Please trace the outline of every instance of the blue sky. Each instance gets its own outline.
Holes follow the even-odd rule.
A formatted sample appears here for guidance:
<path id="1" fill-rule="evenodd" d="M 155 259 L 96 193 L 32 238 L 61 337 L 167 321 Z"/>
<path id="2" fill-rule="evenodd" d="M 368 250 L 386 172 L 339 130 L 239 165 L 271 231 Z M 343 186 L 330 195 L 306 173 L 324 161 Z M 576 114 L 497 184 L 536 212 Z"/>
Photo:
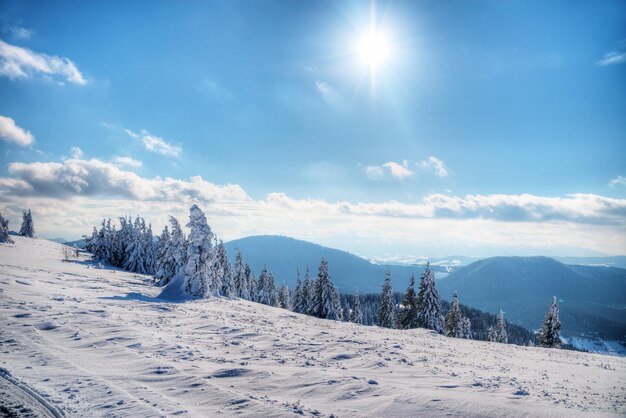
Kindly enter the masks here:
<path id="1" fill-rule="evenodd" d="M 115 216 L 121 213 L 103 213 L 106 208 L 145 213 L 161 226 L 168 210 L 184 218 L 185 205 L 195 200 L 204 205 L 225 239 L 257 233 L 284 233 L 368 255 L 409 252 L 431 255 L 459 251 L 489 254 L 508 251 L 555 252 L 626 253 L 626 153 L 626 2 L 527 1 L 317 2 L 270 1 L 246 2 L 65 2 L 61 3 L 0 2 L 0 104 L 1 126 L 0 207 L 15 224 L 21 207 L 28 205 L 49 216 L 63 203 L 68 221 L 41 219 L 40 234 L 78 236 L 100 216 Z M 362 62 L 357 44 L 372 29 L 384 37 L 388 58 L 375 67 Z"/>

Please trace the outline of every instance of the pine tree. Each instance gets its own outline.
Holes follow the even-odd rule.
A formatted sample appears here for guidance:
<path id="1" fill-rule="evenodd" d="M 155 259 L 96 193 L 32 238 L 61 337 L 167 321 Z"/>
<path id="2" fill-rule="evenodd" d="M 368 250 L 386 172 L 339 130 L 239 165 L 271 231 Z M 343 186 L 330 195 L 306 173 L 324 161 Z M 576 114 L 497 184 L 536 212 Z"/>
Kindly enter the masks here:
<path id="1" fill-rule="evenodd" d="M 418 313 L 417 318 L 417 326 L 434 330 L 439 333 L 443 333 L 443 318 L 441 312 L 441 300 L 436 288 L 434 274 L 428 263 L 425 270 L 421 278 L 417 300 Z"/>
<path id="2" fill-rule="evenodd" d="M 298 268 L 296 272 L 297 273 L 296 286 L 293 295 L 293 300 L 292 300 L 294 312 L 301 313 L 305 313 L 302 311 L 306 310 L 306 303 L 303 303 L 302 294 L 303 287 L 300 275 L 300 271 Z"/>
<path id="3" fill-rule="evenodd" d="M 291 306 L 289 294 L 289 291 L 284 282 L 283 282 L 281 286 L 278 291 L 277 298 L 277 306 L 280 308 L 289 310 Z"/>
<path id="4" fill-rule="evenodd" d="M 546 314 L 543 325 L 539 332 L 538 339 L 539 346 L 549 348 L 560 348 L 561 344 L 560 334 L 561 326 L 559 315 L 559 308 L 556 296 L 553 296 L 550 308 Z"/>
<path id="5" fill-rule="evenodd" d="M 98 232 L 96 227 L 95 226 L 92 228 L 92 232 L 91 236 L 84 236 L 85 242 L 85 249 L 89 252 L 93 254 L 95 251 L 96 246 L 98 238 Z"/>
<path id="6" fill-rule="evenodd" d="M 265 265 L 260 274 L 258 281 L 258 288 L 257 292 L 258 302 L 264 304 L 271 306 L 276 306 L 277 300 L 277 294 L 274 282 L 274 277 L 267 269 Z"/>
<path id="7" fill-rule="evenodd" d="M 409 285 L 405 293 L 402 303 L 397 315 L 398 319 L 398 328 L 403 329 L 408 329 L 417 327 L 417 316 L 418 312 L 417 305 L 417 296 L 415 290 L 415 280 L 413 276 L 411 276 Z"/>
<path id="8" fill-rule="evenodd" d="M 153 231 L 150 223 L 143 237 L 144 253 L 145 254 L 144 261 L 144 268 L 147 274 L 154 274 L 156 253 L 156 245 L 154 241 Z"/>
<path id="9" fill-rule="evenodd" d="M 144 246 L 142 230 L 142 219 L 136 216 L 130 241 L 126 248 L 126 262 L 123 267 L 128 271 L 142 274 L 146 273 L 145 269 L 144 250 L 145 250 Z"/>
<path id="10" fill-rule="evenodd" d="M 391 284 L 391 274 L 389 270 L 387 270 L 379 307 L 378 318 L 378 326 L 382 327 L 391 328 L 395 328 L 395 302 L 393 290 Z"/>
<path id="11" fill-rule="evenodd" d="M 9 221 L 6 219 L 0 214 L 0 243 L 12 243 L 14 242 L 10 236 L 9 233 Z"/>
<path id="12" fill-rule="evenodd" d="M 155 275 L 155 280 L 157 280 L 160 286 L 166 285 L 177 274 L 183 269 L 186 264 L 187 250 L 186 240 L 183 232 L 177 219 L 173 217 L 169 217 L 171 230 L 170 235 L 165 244 L 162 257 L 159 261 L 159 268 Z"/>
<path id="13" fill-rule="evenodd" d="M 237 291 L 233 275 L 232 268 L 229 258 L 222 240 L 221 239 L 216 249 L 217 255 L 217 259 L 220 264 L 221 276 L 221 289 L 220 294 L 221 294 L 227 297 L 234 297 L 237 295 Z"/>
<path id="14" fill-rule="evenodd" d="M 493 342 L 497 342 L 497 338 L 495 328 L 494 330 L 493 326 L 489 326 L 488 330 L 487 331 L 487 341 Z"/>
<path id="15" fill-rule="evenodd" d="M 158 272 L 161 270 L 163 263 L 165 259 L 165 253 L 170 241 L 170 233 L 167 225 L 165 225 L 164 229 L 159 237 L 158 242 L 155 247 L 154 274 L 154 278 L 155 282 L 159 282 Z"/>
<path id="16" fill-rule="evenodd" d="M 251 269 L 249 264 L 246 262 L 245 270 L 245 274 L 249 287 L 249 300 L 254 302 L 258 302 L 258 283 L 254 273 Z"/>
<path id="17" fill-rule="evenodd" d="M 356 291 L 353 298 L 353 303 L 350 312 L 349 321 L 353 323 L 359 324 L 363 324 L 363 314 L 360 307 L 360 297 L 358 291 Z"/>
<path id="18" fill-rule="evenodd" d="M 318 274 L 313 286 L 313 300 L 312 315 L 321 318 L 337 320 L 342 320 L 342 310 L 338 292 L 331 280 L 328 270 L 328 262 L 323 258 L 318 269 Z"/>
<path id="19" fill-rule="evenodd" d="M 473 337 L 471 327 L 471 322 L 469 318 L 467 317 L 463 317 L 462 322 L 462 338 L 468 339 L 472 339 Z"/>
<path id="20" fill-rule="evenodd" d="M 31 211 L 30 209 L 23 211 L 23 219 L 19 234 L 25 237 L 34 237 L 35 231 Z"/>
<path id="21" fill-rule="evenodd" d="M 309 315 L 313 315 L 313 307 L 314 301 L 313 294 L 313 284 L 310 279 L 310 270 L 308 264 L 306 267 L 304 279 L 301 290 L 301 313 Z"/>
<path id="22" fill-rule="evenodd" d="M 204 297 L 208 295 L 211 289 L 211 277 L 209 272 L 212 261 L 212 242 L 214 235 L 207 222 L 205 214 L 195 203 L 190 209 L 190 220 L 187 225 L 191 230 L 189 237 L 189 243 L 187 249 L 187 259 L 183 270 L 185 275 L 186 283 L 186 291 L 190 294 L 194 296 Z"/>
<path id="23" fill-rule="evenodd" d="M 506 329 L 506 322 L 504 316 L 504 312 L 501 310 L 497 317 L 496 325 L 493 330 L 494 336 L 494 341 L 501 343 L 508 343 L 508 337 Z"/>
<path id="24" fill-rule="evenodd" d="M 463 329 L 464 317 L 460 309 L 457 291 L 454 291 L 452 301 L 449 309 L 447 314 L 445 318 L 445 332 L 448 337 L 463 338 L 464 334 Z"/>
<path id="25" fill-rule="evenodd" d="M 109 263 L 112 258 L 111 252 L 112 248 L 110 234 L 110 221 L 109 223 L 109 227 L 107 227 L 107 223 L 105 219 L 102 220 L 101 228 L 98 232 L 96 238 L 93 240 L 92 245 L 93 246 L 92 251 L 94 260 L 100 263 Z"/>
<path id="26" fill-rule="evenodd" d="M 236 291 L 237 296 L 243 299 L 250 299 L 249 285 L 248 280 L 248 276 L 245 269 L 243 262 L 243 258 L 239 249 L 236 249 L 236 259 L 234 275 L 234 279 Z"/>

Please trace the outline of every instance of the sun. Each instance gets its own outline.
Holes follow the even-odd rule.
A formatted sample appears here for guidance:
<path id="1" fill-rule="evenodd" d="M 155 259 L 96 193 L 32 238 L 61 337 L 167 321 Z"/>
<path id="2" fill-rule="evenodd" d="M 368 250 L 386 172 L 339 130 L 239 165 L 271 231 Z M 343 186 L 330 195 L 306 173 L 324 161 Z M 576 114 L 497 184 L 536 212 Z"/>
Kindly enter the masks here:
<path id="1" fill-rule="evenodd" d="M 391 50 L 390 44 L 384 33 L 378 31 L 372 30 L 361 37 L 357 44 L 357 53 L 361 62 L 371 68 L 375 68 L 385 63 L 390 58 Z"/>

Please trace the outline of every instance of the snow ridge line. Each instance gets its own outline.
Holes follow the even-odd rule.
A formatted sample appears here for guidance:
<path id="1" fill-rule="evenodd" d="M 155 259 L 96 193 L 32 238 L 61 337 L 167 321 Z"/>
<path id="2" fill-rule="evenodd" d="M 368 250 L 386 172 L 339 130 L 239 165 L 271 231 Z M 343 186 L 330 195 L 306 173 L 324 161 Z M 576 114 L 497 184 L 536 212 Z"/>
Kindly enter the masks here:
<path id="1" fill-rule="evenodd" d="M 38 393 L 33 389 L 26 384 L 21 382 L 16 379 L 11 375 L 10 371 L 4 368 L 0 367 L 0 377 L 4 379 L 15 386 L 20 389 L 32 398 L 38 403 L 52 414 L 56 418 L 65 418 L 65 414 L 61 410 L 57 408 L 46 400 Z"/>

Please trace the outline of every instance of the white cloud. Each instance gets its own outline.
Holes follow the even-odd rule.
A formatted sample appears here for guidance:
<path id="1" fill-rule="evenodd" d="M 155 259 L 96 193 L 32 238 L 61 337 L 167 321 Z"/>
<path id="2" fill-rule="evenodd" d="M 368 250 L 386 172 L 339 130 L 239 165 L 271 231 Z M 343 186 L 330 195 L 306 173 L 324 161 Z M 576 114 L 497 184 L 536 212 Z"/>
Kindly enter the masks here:
<path id="1" fill-rule="evenodd" d="M 620 187 L 626 186 L 626 177 L 619 175 L 611 180 L 610 179 L 609 186 L 612 187 Z"/>
<path id="2" fill-rule="evenodd" d="M 162 138 L 151 134 L 147 131 L 142 129 L 140 133 L 136 133 L 128 129 L 124 129 L 127 135 L 133 138 L 141 140 L 148 151 L 167 156 L 178 157 L 182 151 L 182 147 L 173 145 L 167 142 Z"/>
<path id="3" fill-rule="evenodd" d="M 433 170 L 436 175 L 440 177 L 447 177 L 449 173 L 443 161 L 433 156 L 431 156 L 424 160 L 419 163 L 421 167 Z"/>
<path id="4" fill-rule="evenodd" d="M 377 165 L 370 165 L 365 167 L 365 171 L 368 177 L 373 180 L 379 180 L 384 178 L 387 176 L 400 180 L 413 176 L 414 173 L 408 168 L 408 162 L 409 161 L 405 160 L 401 163 L 393 162 L 394 161 L 387 162 L 379 166 Z"/>
<path id="5" fill-rule="evenodd" d="M 216 185 L 198 176 L 183 180 L 170 178 L 146 178 L 125 170 L 110 162 L 74 159 L 56 163 L 10 163 L 9 168 L 10 177 L 0 178 L 0 209 L 4 215 L 5 210 L 18 222 L 21 207 L 30 207 L 40 216 L 37 230 L 56 232 L 72 231 L 76 236 L 85 233 L 102 217 L 112 217 L 129 213 L 140 213 L 153 222 L 155 228 L 163 226 L 169 214 L 185 218 L 190 203 L 198 203 L 207 211 L 211 224 L 221 237 L 228 239 L 255 234 L 285 234 L 322 243 L 350 242 L 342 247 L 347 249 L 356 248 L 358 243 L 367 243 L 370 254 L 386 242 L 403 243 L 412 248 L 447 248 L 462 243 L 468 248 L 478 245 L 563 245 L 584 247 L 613 254 L 626 251 L 626 199 L 617 199 L 591 194 L 576 194 L 559 197 L 502 194 L 455 196 L 431 194 L 416 203 L 388 202 L 330 202 L 318 199 L 294 199 L 283 193 L 272 193 L 261 199 L 253 199 L 237 184 Z"/>
<path id="6" fill-rule="evenodd" d="M 137 168 L 142 166 L 142 161 L 133 159 L 133 158 L 125 156 L 116 156 L 110 161 L 113 163 L 119 166 L 125 166 Z"/>
<path id="7" fill-rule="evenodd" d="M 87 82 L 74 63 L 68 58 L 34 52 L 28 49 L 12 45 L 0 40 L 0 76 L 5 76 L 13 79 L 17 79 L 21 78 L 26 79 L 30 78 L 37 74 L 41 74 L 48 77 L 55 76 L 59 76 L 72 83 L 84 86 Z"/>
<path id="8" fill-rule="evenodd" d="M 596 62 L 596 65 L 605 66 L 624 63 L 626 62 L 626 52 L 621 52 L 613 51 L 608 53 L 600 60 Z"/>
<path id="9" fill-rule="evenodd" d="M 34 141 L 34 136 L 29 132 L 18 126 L 12 118 L 3 116 L 0 115 L 0 139 L 5 141 L 14 143 L 21 146 L 26 146 L 31 145 Z"/>
<path id="10" fill-rule="evenodd" d="M 71 147 L 70 152 L 71 158 L 75 159 L 79 159 L 83 157 L 84 155 L 83 151 L 78 147 Z"/>
<path id="11" fill-rule="evenodd" d="M 9 30 L 12 36 L 17 39 L 24 40 L 30 39 L 35 32 L 31 29 L 26 28 L 22 27 L 15 26 L 10 28 L 9 29 Z"/>

